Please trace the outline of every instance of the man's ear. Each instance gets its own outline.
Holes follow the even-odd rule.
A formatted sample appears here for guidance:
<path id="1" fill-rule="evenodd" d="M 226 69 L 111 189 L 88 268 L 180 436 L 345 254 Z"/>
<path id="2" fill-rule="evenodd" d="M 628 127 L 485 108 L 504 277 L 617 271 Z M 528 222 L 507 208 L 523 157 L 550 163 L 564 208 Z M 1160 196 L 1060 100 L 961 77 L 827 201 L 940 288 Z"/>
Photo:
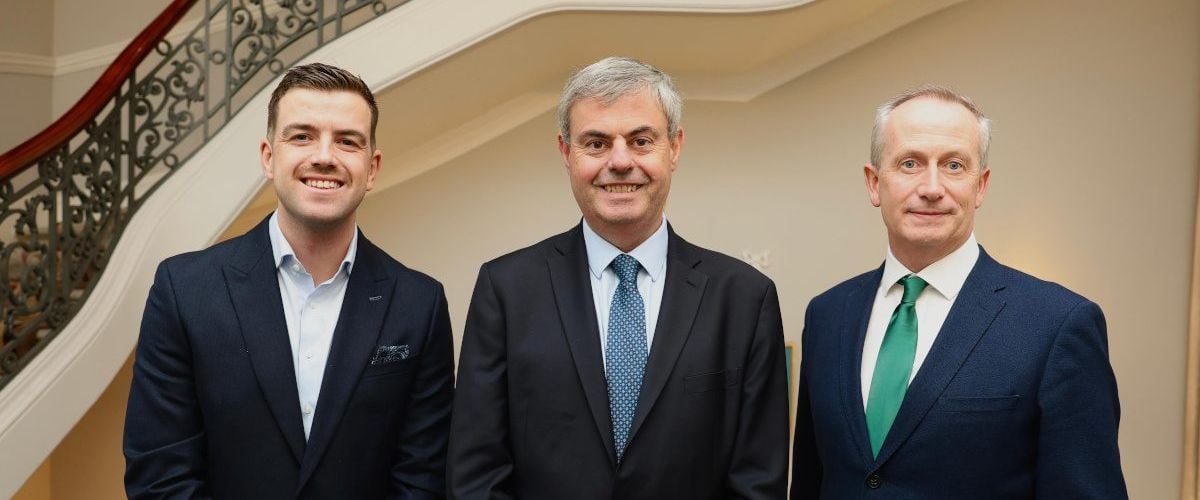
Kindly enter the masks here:
<path id="1" fill-rule="evenodd" d="M 557 135 L 557 141 L 558 149 L 563 160 L 565 166 L 569 169 L 570 164 L 569 161 L 570 149 L 569 138 L 565 138 L 561 133 Z"/>
<path id="2" fill-rule="evenodd" d="M 984 200 L 990 177 L 990 168 L 985 166 L 982 172 L 981 172 L 975 204 L 975 208 L 980 208 L 982 205 Z"/>
<path id="3" fill-rule="evenodd" d="M 684 130 L 681 126 L 677 130 L 675 135 L 670 142 L 671 155 L 670 162 L 672 172 L 677 167 L 677 163 L 681 152 L 684 141 Z"/>
<path id="4" fill-rule="evenodd" d="M 274 176 L 272 165 L 273 153 L 270 142 L 265 138 L 260 141 L 260 162 L 264 177 L 269 180 L 273 180 Z"/>
<path id="5" fill-rule="evenodd" d="M 369 168 L 366 186 L 366 190 L 369 191 L 373 188 L 374 181 L 381 166 L 382 151 L 378 149 L 375 149 L 372 155 L 370 167 Z"/>
<path id="6" fill-rule="evenodd" d="M 871 204 L 875 207 L 880 207 L 880 198 L 878 188 L 879 179 L 878 170 L 870 164 L 865 164 L 863 168 L 866 186 Z"/>

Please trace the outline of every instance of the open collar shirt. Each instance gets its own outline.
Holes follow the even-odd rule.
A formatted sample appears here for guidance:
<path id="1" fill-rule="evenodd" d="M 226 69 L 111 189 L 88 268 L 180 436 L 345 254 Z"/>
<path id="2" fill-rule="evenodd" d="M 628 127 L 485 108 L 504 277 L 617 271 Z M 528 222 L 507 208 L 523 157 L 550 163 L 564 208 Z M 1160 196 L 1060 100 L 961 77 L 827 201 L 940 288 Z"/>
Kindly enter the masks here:
<path id="1" fill-rule="evenodd" d="M 276 213 L 272 215 L 269 224 L 269 232 L 290 343 L 305 437 L 308 438 L 318 402 L 320 390 L 333 336 L 356 255 L 358 236 L 357 227 L 339 269 L 332 278 L 316 285 L 313 278 L 296 257 L 293 249 L 281 231 Z"/>

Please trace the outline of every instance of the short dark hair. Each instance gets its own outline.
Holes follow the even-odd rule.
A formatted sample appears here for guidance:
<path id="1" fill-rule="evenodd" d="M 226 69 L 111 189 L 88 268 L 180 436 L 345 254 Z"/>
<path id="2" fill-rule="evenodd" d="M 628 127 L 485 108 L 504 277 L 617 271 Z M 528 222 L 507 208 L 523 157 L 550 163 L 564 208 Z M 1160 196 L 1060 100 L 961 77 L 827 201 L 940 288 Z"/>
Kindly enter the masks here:
<path id="1" fill-rule="evenodd" d="M 365 100 L 371 112 L 370 141 L 373 148 L 376 146 L 375 137 L 378 115 L 378 109 L 374 95 L 361 78 L 341 68 L 321 63 L 313 63 L 290 68 L 271 95 L 268 107 L 268 119 L 267 128 L 268 134 L 272 134 L 275 128 L 278 111 L 279 101 L 288 91 L 298 88 L 304 88 L 323 91 L 349 91 L 357 94 Z"/>

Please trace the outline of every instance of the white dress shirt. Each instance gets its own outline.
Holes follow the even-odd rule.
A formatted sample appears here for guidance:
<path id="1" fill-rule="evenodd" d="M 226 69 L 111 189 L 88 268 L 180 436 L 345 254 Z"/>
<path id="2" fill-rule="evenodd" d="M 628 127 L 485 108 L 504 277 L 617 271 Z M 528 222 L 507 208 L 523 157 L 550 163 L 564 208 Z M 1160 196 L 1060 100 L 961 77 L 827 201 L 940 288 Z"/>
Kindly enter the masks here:
<path id="1" fill-rule="evenodd" d="M 358 232 L 356 228 L 348 250 L 339 269 L 332 278 L 318 285 L 314 284 L 313 278 L 296 257 L 292 248 L 280 229 L 276 213 L 269 220 L 269 232 L 286 322 L 295 372 L 305 438 L 309 437 L 333 335 L 340 312 L 356 253 Z"/>
<path id="2" fill-rule="evenodd" d="M 647 354 L 651 348 L 664 289 L 668 242 L 667 222 L 664 216 L 658 229 L 645 241 L 628 253 L 640 263 L 637 279 L 637 287 L 645 308 Z M 592 230 L 585 220 L 583 224 L 583 233 L 591 280 L 591 286 L 598 323 L 602 357 L 606 364 L 606 352 L 609 312 L 619 281 L 617 274 L 610 266 L 613 259 L 623 252 Z"/>
<path id="3" fill-rule="evenodd" d="M 967 277 L 977 261 L 979 249 L 973 232 L 966 242 L 956 250 L 917 273 L 928 285 L 917 298 L 915 308 L 917 317 L 918 333 L 914 364 L 910 373 L 909 384 L 915 377 L 932 347 L 951 308 Z M 897 260 L 889 248 L 887 253 L 882 276 L 875 298 L 865 337 L 861 367 L 862 399 L 865 408 L 868 401 L 873 374 L 881 346 L 892 315 L 903 296 L 903 286 L 897 281 L 913 273 Z"/>

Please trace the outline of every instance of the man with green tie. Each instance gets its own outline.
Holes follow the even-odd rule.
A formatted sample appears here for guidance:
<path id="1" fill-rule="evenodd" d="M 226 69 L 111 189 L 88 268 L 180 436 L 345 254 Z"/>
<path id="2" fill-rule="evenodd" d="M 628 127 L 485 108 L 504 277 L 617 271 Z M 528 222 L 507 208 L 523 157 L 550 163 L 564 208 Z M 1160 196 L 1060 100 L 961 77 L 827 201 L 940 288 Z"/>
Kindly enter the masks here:
<path id="1" fill-rule="evenodd" d="M 1116 441 L 1119 412 L 1116 383 L 1108 358 L 1105 321 L 1099 306 L 1059 285 L 1042 281 L 994 261 L 975 240 L 974 213 L 982 205 L 989 182 L 990 122 L 969 99 L 944 87 L 926 86 L 893 97 L 877 110 L 871 145 L 871 162 L 863 168 L 869 199 L 880 210 L 890 243 L 883 266 L 840 284 L 812 300 L 805 315 L 793 459 L 791 498 L 981 499 L 1042 498 L 1127 498 Z"/>

